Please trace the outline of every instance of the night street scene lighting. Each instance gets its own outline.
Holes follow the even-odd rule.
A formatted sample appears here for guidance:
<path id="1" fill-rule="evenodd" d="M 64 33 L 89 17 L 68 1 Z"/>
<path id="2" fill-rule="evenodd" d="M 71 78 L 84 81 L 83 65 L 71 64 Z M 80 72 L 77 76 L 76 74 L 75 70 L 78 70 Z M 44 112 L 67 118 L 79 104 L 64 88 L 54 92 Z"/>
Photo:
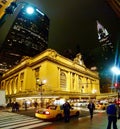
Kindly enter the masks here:
<path id="1" fill-rule="evenodd" d="M 118 93 L 118 100 L 117 98 L 116 102 L 119 106 L 120 99 L 120 79 L 119 81 L 120 77 L 119 78 L 120 74 L 120 68 L 116 66 L 113 66 L 111 69 L 111 70 L 113 74 L 113 81 L 112 79 L 114 87 L 117 91 Z M 120 111 L 118 116 L 119 118 L 120 120 Z M 120 107 L 119 107 L 119 108 L 120 108 Z"/>
<path id="2" fill-rule="evenodd" d="M 32 57 L 47 49 L 48 47 L 48 43 L 49 23 L 49 18 L 36 7 L 35 5 L 24 2 L 20 2 L 16 3 L 17 2 L 12 2 L 10 6 L 6 9 L 6 13 L 4 15 L 0 20 L 1 23 L 0 28 L 0 35 L 1 33 L 0 40 L 0 62 L 1 64 L 5 63 L 10 67 L 15 65 L 21 60 L 23 56 L 28 56 Z"/>
<path id="3" fill-rule="evenodd" d="M 42 90 L 43 92 L 42 86 L 46 84 L 47 80 L 41 80 L 40 78 L 36 78 L 36 85 L 40 86 L 39 87 L 39 89 L 41 97 L 40 100 L 41 98 L 41 107 L 43 107 L 43 103 L 42 94 Z"/>

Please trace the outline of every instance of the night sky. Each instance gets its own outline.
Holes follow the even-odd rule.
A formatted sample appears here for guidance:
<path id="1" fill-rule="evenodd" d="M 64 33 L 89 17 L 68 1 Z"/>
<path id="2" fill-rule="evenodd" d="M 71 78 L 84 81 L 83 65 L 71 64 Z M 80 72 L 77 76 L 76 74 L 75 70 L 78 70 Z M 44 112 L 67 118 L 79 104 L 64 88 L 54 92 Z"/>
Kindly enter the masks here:
<path id="1" fill-rule="evenodd" d="M 98 44 L 97 35 L 96 20 L 97 20 L 107 29 L 110 34 L 113 43 L 115 43 L 118 39 L 118 33 L 120 29 L 120 22 L 118 18 L 109 6 L 106 1 L 107 0 L 74 0 L 76 1 L 70 0 L 27 0 L 30 2 L 34 4 L 44 13 L 50 18 L 49 43 L 48 41 L 48 44 L 49 48 L 52 48 L 60 52 L 64 51 L 66 49 L 70 49 L 76 52 L 76 48 L 79 47 L 80 51 L 84 52 L 91 49 L 91 50 L 95 48 Z"/>

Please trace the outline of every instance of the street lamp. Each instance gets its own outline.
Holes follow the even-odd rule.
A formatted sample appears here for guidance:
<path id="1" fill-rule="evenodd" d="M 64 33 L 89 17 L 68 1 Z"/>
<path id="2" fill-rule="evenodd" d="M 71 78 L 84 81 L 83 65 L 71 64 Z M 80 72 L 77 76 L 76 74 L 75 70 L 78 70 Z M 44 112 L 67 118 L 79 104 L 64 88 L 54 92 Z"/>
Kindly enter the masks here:
<path id="1" fill-rule="evenodd" d="M 26 12 L 29 14 L 33 14 L 34 12 L 34 8 L 29 6 L 29 7 L 26 8 Z"/>
<path id="2" fill-rule="evenodd" d="M 42 82 L 40 78 L 36 78 L 36 84 L 40 87 L 41 95 L 41 107 L 43 107 L 42 92 L 42 86 L 46 84 L 47 81 L 46 80 L 42 80 Z"/>

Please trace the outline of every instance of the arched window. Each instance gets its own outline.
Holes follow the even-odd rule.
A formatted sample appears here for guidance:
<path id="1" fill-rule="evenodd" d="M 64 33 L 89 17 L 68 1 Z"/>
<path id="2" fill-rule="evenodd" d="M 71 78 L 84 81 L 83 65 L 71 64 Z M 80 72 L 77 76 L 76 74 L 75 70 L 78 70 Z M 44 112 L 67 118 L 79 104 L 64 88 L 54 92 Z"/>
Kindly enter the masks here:
<path id="1" fill-rule="evenodd" d="M 60 74 L 60 87 L 62 90 L 66 90 L 66 76 L 65 72 L 61 71 Z"/>
<path id="2" fill-rule="evenodd" d="M 75 73 L 72 73 L 72 88 L 74 91 L 75 85 Z"/>
<path id="3" fill-rule="evenodd" d="M 18 78 L 16 76 L 15 87 L 15 93 L 17 93 L 19 89 L 18 88 Z"/>
<path id="4" fill-rule="evenodd" d="M 78 89 L 80 90 L 82 87 L 82 80 L 80 76 L 78 76 Z"/>
<path id="5" fill-rule="evenodd" d="M 11 94 L 14 94 L 14 82 L 15 81 L 11 80 Z"/>

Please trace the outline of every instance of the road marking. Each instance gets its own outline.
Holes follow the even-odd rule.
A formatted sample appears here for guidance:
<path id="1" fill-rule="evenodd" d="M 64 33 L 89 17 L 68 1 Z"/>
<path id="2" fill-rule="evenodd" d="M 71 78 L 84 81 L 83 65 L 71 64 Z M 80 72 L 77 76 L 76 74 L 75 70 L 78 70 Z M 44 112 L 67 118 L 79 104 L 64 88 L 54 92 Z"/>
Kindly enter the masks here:
<path id="1" fill-rule="evenodd" d="M 45 123 L 34 124 L 36 125 L 31 125 L 26 127 L 16 128 L 17 129 L 30 129 L 41 126 L 46 125 L 51 123 L 53 122 L 43 122 Z"/>
<path id="2" fill-rule="evenodd" d="M 0 112 L 0 129 L 14 129 L 12 128 L 19 129 L 30 129 L 35 127 L 39 127 L 45 125 L 51 124 L 53 122 L 45 122 L 42 120 L 40 120 L 36 118 L 24 115 L 16 114 L 17 113 L 5 112 Z"/>

